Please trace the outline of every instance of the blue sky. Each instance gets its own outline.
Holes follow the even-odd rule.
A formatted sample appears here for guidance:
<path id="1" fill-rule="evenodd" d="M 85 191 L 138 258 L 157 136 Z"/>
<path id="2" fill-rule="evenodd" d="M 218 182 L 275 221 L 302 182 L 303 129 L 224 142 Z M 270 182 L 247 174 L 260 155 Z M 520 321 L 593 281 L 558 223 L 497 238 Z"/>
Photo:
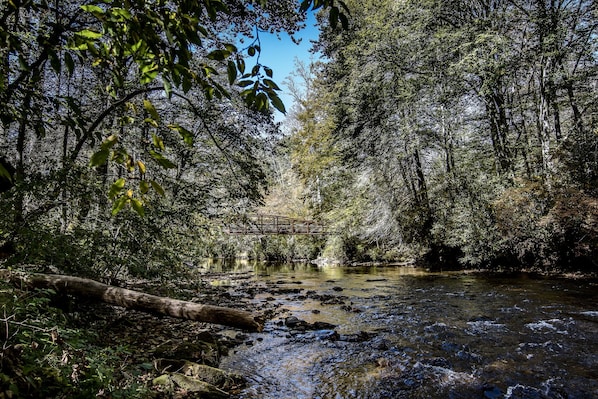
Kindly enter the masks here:
<path id="1" fill-rule="evenodd" d="M 295 69 L 295 58 L 308 63 L 313 56 L 309 51 L 312 46 L 311 40 L 317 40 L 319 31 L 316 25 L 316 20 L 314 14 L 310 13 L 306 24 L 306 28 L 295 34 L 295 38 L 302 38 L 300 45 L 294 44 L 289 35 L 285 33 L 281 33 L 277 36 L 272 34 L 260 33 L 261 50 L 260 59 L 261 64 L 272 68 L 274 74 L 273 79 L 282 89 L 279 94 L 285 105 L 288 112 L 292 105 L 292 99 L 283 83 L 285 79 L 293 73 Z M 285 117 L 275 110 L 275 121 L 281 121 Z M 252 64 L 248 59 L 248 66 Z"/>

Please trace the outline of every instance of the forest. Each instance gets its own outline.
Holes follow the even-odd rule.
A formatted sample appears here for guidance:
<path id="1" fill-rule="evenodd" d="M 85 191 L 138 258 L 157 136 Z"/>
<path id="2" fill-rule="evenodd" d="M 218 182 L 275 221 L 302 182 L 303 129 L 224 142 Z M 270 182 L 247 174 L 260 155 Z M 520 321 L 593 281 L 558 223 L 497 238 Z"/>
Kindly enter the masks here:
<path id="1" fill-rule="evenodd" d="M 183 277 L 204 259 L 242 257 L 264 261 L 316 261 L 320 264 L 417 264 L 432 270 L 482 270 L 596 273 L 598 262 L 598 5 L 595 0 L 385 0 L 381 1 L 287 0 L 2 0 L 0 6 L 0 271 L 70 275 L 128 288 L 142 280 L 162 282 L 149 291 L 175 297 L 180 287 L 166 284 Z M 115 369 L 121 356 L 91 344 L 90 332 L 54 308 L 55 290 L 29 291 L 2 281 L 0 397 L 94 397 L 128 397 L 145 385 L 117 387 Z M 314 62 L 297 61 L 295 76 L 281 83 L 274 69 L 260 63 L 261 34 L 294 34 L 304 27 L 308 11 L 317 13 L 320 36 L 313 44 Z M 326 234 L 249 236 L 227 234 L 227 227 L 257 213 L 314 221 L 326 227 Z M 96 365 L 93 373 L 76 373 L 68 356 Z M 284 105 L 279 94 L 283 88 L 291 93 L 294 103 Z M 52 346 L 65 340 L 72 346 L 61 354 Z M 285 113 L 284 122 L 275 122 L 274 111 Z M 67 331 L 60 338 L 55 327 Z"/>

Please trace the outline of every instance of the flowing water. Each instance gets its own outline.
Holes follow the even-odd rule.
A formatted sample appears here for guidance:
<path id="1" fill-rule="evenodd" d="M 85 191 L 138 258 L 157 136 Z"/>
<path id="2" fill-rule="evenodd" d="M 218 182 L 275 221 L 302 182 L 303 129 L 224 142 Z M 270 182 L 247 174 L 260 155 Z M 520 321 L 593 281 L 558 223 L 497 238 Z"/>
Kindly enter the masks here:
<path id="1" fill-rule="evenodd" d="M 249 269 L 235 271 L 245 278 L 224 284 L 233 296 L 250 285 L 254 287 L 249 299 L 256 308 L 276 309 L 263 332 L 248 335 L 247 342 L 223 360 L 222 368 L 244 375 L 248 380 L 248 386 L 237 398 L 598 398 L 598 284 L 595 280 L 533 277 L 525 274 L 507 276 L 475 273 L 430 273 L 412 267 L 343 267 L 287 266 L 280 267 L 255 266 Z M 310 324 L 301 326 L 290 322 L 298 319 Z M 320 325 L 315 322 L 333 323 L 336 327 Z"/>

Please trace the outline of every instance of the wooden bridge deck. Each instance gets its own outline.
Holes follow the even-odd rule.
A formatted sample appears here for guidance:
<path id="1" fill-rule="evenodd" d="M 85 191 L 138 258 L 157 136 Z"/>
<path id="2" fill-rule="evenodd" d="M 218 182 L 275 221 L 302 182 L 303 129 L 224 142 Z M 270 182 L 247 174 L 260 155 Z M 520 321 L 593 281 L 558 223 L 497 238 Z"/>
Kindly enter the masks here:
<path id="1" fill-rule="evenodd" d="M 326 227 L 320 223 L 313 221 L 277 215 L 251 214 L 237 220 L 229 223 L 223 228 L 227 234 L 236 235 L 319 235 L 326 234 Z"/>

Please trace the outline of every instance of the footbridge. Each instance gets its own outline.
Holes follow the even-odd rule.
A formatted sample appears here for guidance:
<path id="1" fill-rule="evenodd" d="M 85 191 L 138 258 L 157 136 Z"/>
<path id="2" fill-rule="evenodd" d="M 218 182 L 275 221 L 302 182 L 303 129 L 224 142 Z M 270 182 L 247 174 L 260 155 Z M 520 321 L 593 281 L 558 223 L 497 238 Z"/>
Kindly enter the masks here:
<path id="1" fill-rule="evenodd" d="M 235 219 L 229 222 L 224 226 L 224 230 L 227 234 L 234 235 L 320 235 L 327 234 L 326 226 L 316 221 L 279 215 L 256 214 L 249 214 Z"/>

